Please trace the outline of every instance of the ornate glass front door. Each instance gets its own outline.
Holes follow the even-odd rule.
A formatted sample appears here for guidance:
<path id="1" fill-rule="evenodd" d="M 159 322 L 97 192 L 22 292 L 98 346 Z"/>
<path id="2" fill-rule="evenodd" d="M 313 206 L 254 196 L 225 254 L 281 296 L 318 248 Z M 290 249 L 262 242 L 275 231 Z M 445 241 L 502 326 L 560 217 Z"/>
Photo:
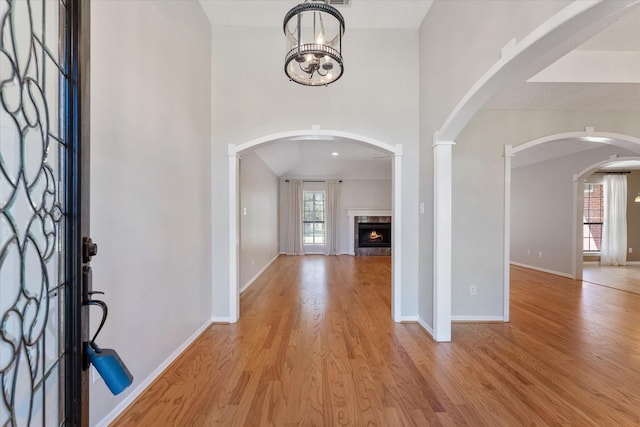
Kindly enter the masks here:
<path id="1" fill-rule="evenodd" d="M 72 401 L 80 403 L 81 363 L 82 346 L 74 332 L 81 317 L 77 305 L 79 292 L 77 230 L 80 219 L 78 212 L 78 152 L 77 87 L 76 56 L 77 48 L 77 6 L 74 0 L 0 0 L 0 384 L 0 426 L 46 426 L 77 425 L 81 417 L 72 408 Z"/>

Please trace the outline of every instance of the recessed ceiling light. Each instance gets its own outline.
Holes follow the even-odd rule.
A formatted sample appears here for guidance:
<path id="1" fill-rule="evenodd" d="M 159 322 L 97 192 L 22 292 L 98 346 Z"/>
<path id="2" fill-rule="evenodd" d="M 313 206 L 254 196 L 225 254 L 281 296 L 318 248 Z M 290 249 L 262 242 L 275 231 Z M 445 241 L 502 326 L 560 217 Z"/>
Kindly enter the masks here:
<path id="1" fill-rule="evenodd" d="M 331 155 L 333 156 L 337 156 L 340 154 L 337 152 L 332 152 Z"/>

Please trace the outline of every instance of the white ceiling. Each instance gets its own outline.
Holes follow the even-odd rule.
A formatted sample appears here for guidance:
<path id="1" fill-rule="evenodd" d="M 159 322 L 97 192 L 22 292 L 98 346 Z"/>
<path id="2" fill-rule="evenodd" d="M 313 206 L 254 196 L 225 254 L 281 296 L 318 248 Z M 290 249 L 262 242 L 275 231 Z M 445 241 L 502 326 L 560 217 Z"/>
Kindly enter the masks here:
<path id="1" fill-rule="evenodd" d="M 369 145 L 339 138 L 325 139 L 314 140 L 309 138 L 280 140 L 259 147 L 254 151 L 270 168 L 277 175 L 281 177 L 310 178 L 368 179 L 391 179 L 392 165 L 390 154 Z M 331 154 L 335 152 L 337 156 Z"/>
<path id="2" fill-rule="evenodd" d="M 532 147 L 518 153 L 511 160 L 512 168 L 516 168 L 561 157 L 586 151 L 598 149 L 603 147 L 603 142 L 591 142 L 587 136 L 586 138 L 578 138 L 560 139 L 552 141 Z M 627 156 L 627 150 L 640 156 L 640 150 L 637 146 L 626 141 L 611 139 L 607 138 L 606 144 L 616 146 L 626 151 L 622 152 Z M 625 164 L 625 167 L 629 168 L 633 164 Z"/>
<path id="3" fill-rule="evenodd" d="M 335 6 L 345 18 L 347 32 L 351 29 L 394 28 L 419 28 L 433 1 L 429 0 L 352 0 L 350 6 Z M 290 0 L 199 0 L 212 25 L 221 26 L 262 27 L 272 27 L 282 29 L 284 16 L 288 11 L 302 1 Z"/>
<path id="4" fill-rule="evenodd" d="M 601 147 L 601 143 L 583 141 L 576 139 L 562 139 L 535 146 L 520 152 L 512 158 L 511 164 L 512 168 L 516 168 L 544 161 L 563 156 L 594 149 Z"/>
<path id="5" fill-rule="evenodd" d="M 567 77 L 567 65 L 562 78 L 554 82 L 554 70 L 550 67 L 545 74 L 540 71 L 538 81 L 518 81 L 503 90 L 486 105 L 486 109 L 609 111 L 623 111 L 640 112 L 640 84 L 636 78 L 635 82 L 626 82 L 622 78 L 584 81 L 584 73 L 576 74 L 576 82 Z M 384 153 L 348 140 L 326 141 L 278 141 L 259 148 L 255 151 L 278 176 L 309 178 L 316 177 L 330 177 L 350 179 L 391 179 L 391 160 Z M 432 5 L 433 0 L 352 0 L 349 6 L 337 6 L 345 18 L 347 31 L 354 28 L 418 28 Z M 303 0 L 199 0 L 213 26 L 273 27 L 281 30 L 283 17 L 289 9 Z M 583 53 L 609 51 L 637 53 L 640 67 L 640 6 L 576 48 Z M 558 144 L 552 144 L 520 153 L 513 163 L 515 167 L 594 148 L 593 144 L 582 141 L 563 141 Z M 331 157 L 330 151 L 340 151 L 339 157 Z M 556 63 L 556 68 L 562 68 L 562 58 Z M 610 69 L 616 70 L 616 64 L 611 64 Z"/>

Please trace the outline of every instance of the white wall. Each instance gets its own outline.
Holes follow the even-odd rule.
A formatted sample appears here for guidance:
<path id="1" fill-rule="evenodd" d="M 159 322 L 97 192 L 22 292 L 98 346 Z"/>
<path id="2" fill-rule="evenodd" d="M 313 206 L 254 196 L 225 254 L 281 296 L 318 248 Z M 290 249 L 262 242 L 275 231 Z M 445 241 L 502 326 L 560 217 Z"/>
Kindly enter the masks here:
<path id="1" fill-rule="evenodd" d="M 91 230 L 100 250 L 92 263 L 94 271 L 94 289 L 105 291 L 104 299 L 109 305 L 109 318 L 97 342 L 102 346 L 116 349 L 134 376 L 134 384 L 119 396 L 113 397 L 101 380 L 91 385 L 90 418 L 93 426 L 124 400 L 211 317 L 211 229 L 210 126 L 210 73 L 211 37 L 210 26 L 197 2 L 147 0 L 121 2 L 101 1 L 91 3 Z M 92 324 L 95 329 L 100 314 L 92 312 Z"/>
<path id="2" fill-rule="evenodd" d="M 279 253 L 278 234 L 278 201 L 279 179 L 253 151 L 243 152 L 240 161 L 240 212 L 239 285 L 241 290 L 247 287 L 256 277 Z"/>
<path id="3" fill-rule="evenodd" d="M 573 275 L 574 253 L 573 249 L 574 185 L 573 179 L 575 174 L 596 163 L 609 159 L 611 155 L 625 156 L 637 154 L 616 146 L 604 146 L 600 148 L 562 157 L 539 163 L 512 169 L 511 230 L 511 261 L 568 275 Z M 540 250 L 544 256 L 538 257 Z"/>
<path id="4" fill-rule="evenodd" d="M 340 229 L 339 253 L 348 253 L 349 245 L 349 239 L 354 239 L 349 234 L 349 223 L 348 210 L 358 209 L 375 210 L 392 210 L 392 180 L 344 180 L 340 185 L 340 214 L 338 222 Z M 280 191 L 280 253 L 286 253 L 288 210 L 288 184 L 285 180 L 281 180 Z M 321 184 L 323 188 L 325 184 Z"/>
<path id="5" fill-rule="evenodd" d="M 407 231 L 403 236 L 403 260 L 401 265 L 403 288 L 402 312 L 409 314 L 417 313 L 417 290 L 418 242 L 416 233 L 418 205 L 418 95 L 417 30 L 347 30 L 344 38 L 345 74 L 339 81 L 327 87 L 305 87 L 288 81 L 283 70 L 284 40 L 280 30 L 274 29 L 215 27 L 213 37 L 213 190 L 215 194 L 228 195 L 228 174 L 227 143 L 242 143 L 261 137 L 281 132 L 301 129 L 308 130 L 316 123 L 325 129 L 349 132 L 377 139 L 390 144 L 403 144 L 403 224 Z M 219 317 L 228 316 L 226 303 L 228 299 L 228 201 L 222 196 L 216 209 L 213 226 L 214 240 L 214 316 Z"/>
<path id="6" fill-rule="evenodd" d="M 454 148 L 453 215 L 453 245 L 452 312 L 454 316 L 500 317 L 503 311 L 503 274 L 504 174 L 504 145 L 517 145 L 543 136 L 572 131 L 583 131 L 585 127 L 594 126 L 596 131 L 620 133 L 636 137 L 640 136 L 640 123 L 637 119 L 637 113 L 610 112 L 546 111 L 510 111 L 484 110 L 477 114 L 457 138 L 457 144 Z M 479 291 L 477 296 L 469 296 L 469 287 L 473 283 Z M 581 170 L 574 170 L 570 173 L 577 173 Z"/>

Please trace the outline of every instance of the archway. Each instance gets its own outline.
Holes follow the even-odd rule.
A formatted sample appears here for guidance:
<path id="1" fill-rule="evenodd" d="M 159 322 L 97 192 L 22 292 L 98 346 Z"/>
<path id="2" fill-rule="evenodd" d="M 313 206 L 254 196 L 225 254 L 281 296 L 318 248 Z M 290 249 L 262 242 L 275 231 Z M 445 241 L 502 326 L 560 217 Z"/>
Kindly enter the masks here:
<path id="1" fill-rule="evenodd" d="M 584 267 L 584 259 L 582 249 L 582 230 L 581 232 L 584 198 L 584 193 L 582 190 L 582 184 L 583 180 L 605 166 L 625 161 L 640 161 L 640 156 L 626 156 L 607 159 L 596 163 L 589 166 L 579 173 L 574 176 L 574 214 L 573 219 L 574 241 L 574 252 L 573 275 L 576 280 L 582 280 L 582 276 Z M 640 139 L 633 138 L 638 144 L 636 151 L 640 152 Z"/>
<path id="2" fill-rule="evenodd" d="M 229 317 L 232 322 L 236 322 L 240 316 L 239 305 L 239 224 L 238 220 L 239 204 L 239 154 L 246 150 L 265 144 L 285 139 L 308 137 L 312 138 L 333 137 L 370 145 L 386 152 L 393 157 L 392 188 L 392 226 L 393 230 L 392 239 L 392 279 L 391 302 L 391 316 L 396 323 L 403 320 L 401 304 L 402 289 L 401 284 L 402 236 L 402 210 L 401 206 L 402 198 L 402 144 L 393 145 L 365 136 L 342 131 L 328 130 L 322 130 L 315 126 L 310 130 L 290 131 L 269 135 L 240 144 L 228 144 L 229 172 L 229 299 Z M 299 143 L 305 143 L 302 139 Z"/>
<path id="3" fill-rule="evenodd" d="M 511 232 L 510 228 L 511 210 L 511 159 L 516 155 L 534 147 L 560 140 L 576 140 L 605 145 L 612 145 L 640 153 L 640 138 L 611 132 L 597 132 L 591 127 L 582 132 L 568 132 L 550 135 L 525 142 L 514 147 L 510 145 L 505 146 L 504 156 L 505 160 L 505 172 L 504 185 L 505 191 L 504 216 L 505 220 L 504 235 L 504 281 L 503 285 L 504 295 L 504 319 L 506 323 L 509 319 L 510 272 L 510 248 Z M 583 263 L 582 242 L 582 195 L 580 189 L 580 180 L 596 171 L 602 166 L 624 160 L 638 160 L 640 157 L 619 157 L 606 159 L 591 165 L 573 176 L 573 196 L 572 235 L 572 273 L 570 277 L 577 280 L 581 279 Z"/>
<path id="4" fill-rule="evenodd" d="M 518 42 L 514 40 L 504 47 L 501 58 L 482 75 L 463 97 L 433 136 L 434 188 L 434 239 L 433 243 L 434 265 L 433 291 L 434 311 L 433 326 L 434 336 L 437 341 L 451 341 L 452 263 L 452 153 L 456 138 L 473 117 L 492 97 L 518 77 L 525 80 L 554 61 L 552 53 L 559 55 L 584 41 L 597 30 L 605 28 L 609 22 L 607 18 L 624 12 L 627 7 L 637 4 L 637 0 L 625 0 L 617 2 L 604 1 L 592 2 L 575 1 L 543 23 Z M 505 288 L 505 295 L 503 316 L 505 322 L 509 320 L 508 295 L 508 288 Z M 505 264 L 504 278 L 507 283 L 509 278 L 508 264 Z M 509 226 L 508 217 L 505 217 L 505 242 Z M 505 188 L 505 200 L 508 201 L 508 196 Z"/>

